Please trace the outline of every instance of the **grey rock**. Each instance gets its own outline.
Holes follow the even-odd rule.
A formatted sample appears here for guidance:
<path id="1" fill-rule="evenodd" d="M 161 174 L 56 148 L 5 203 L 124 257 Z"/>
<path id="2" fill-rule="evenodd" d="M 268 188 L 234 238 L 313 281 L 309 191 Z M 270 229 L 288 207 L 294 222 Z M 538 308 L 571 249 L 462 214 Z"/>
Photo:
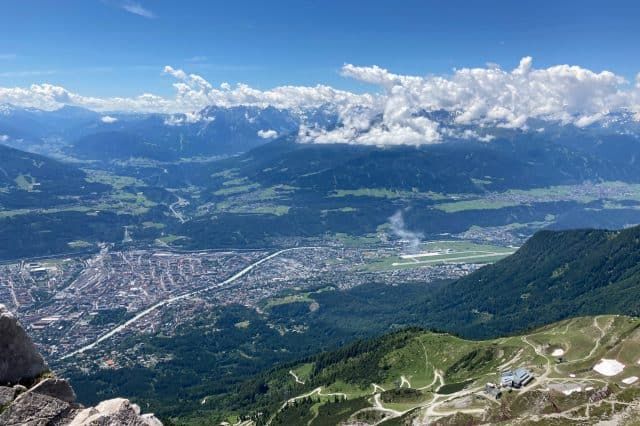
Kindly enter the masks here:
<path id="1" fill-rule="evenodd" d="M 29 392 L 34 392 L 54 397 L 71 404 L 75 402 L 76 398 L 75 392 L 66 380 L 54 378 L 47 378 L 30 389 Z"/>
<path id="2" fill-rule="evenodd" d="M 16 390 L 12 387 L 8 387 L 0 386 L 0 409 L 5 406 L 12 402 L 14 399 L 16 394 Z"/>
<path id="3" fill-rule="evenodd" d="M 109 426 L 113 425 L 142 426 L 162 426 L 161 422 L 151 414 L 140 415 L 140 407 L 127 400 L 120 398 L 105 401 L 94 407 L 84 409 L 80 404 L 75 404 L 76 396 L 74 391 L 66 380 L 51 377 L 42 380 L 28 389 L 17 382 L 31 383 L 43 373 L 48 371 L 47 365 L 15 317 L 0 303 L 0 385 L 6 383 L 14 384 L 13 387 L 0 386 L 0 426 Z"/>
<path id="4" fill-rule="evenodd" d="M 8 311 L 5 306 L 0 304 L 0 384 L 13 384 L 23 380 L 32 380 L 48 370 L 47 365 L 31 340 L 13 314 Z"/>
<path id="5" fill-rule="evenodd" d="M 44 426 L 56 423 L 57 420 L 64 417 L 71 408 L 70 404 L 61 400 L 50 396 L 32 392 L 27 392 L 16 398 L 0 416 L 0 425 L 7 426 Z"/>
<path id="6" fill-rule="evenodd" d="M 136 404 L 132 404 L 129 400 L 120 398 L 104 401 L 94 407 L 85 409 L 79 412 L 68 426 L 98 426 L 117 425 L 140 426 L 162 426 L 162 424 L 156 417 L 151 414 L 140 415 L 140 408 Z"/>
<path id="7" fill-rule="evenodd" d="M 27 391 L 28 389 L 24 385 L 16 384 L 18 385 L 14 385 L 13 388 L 17 394 L 15 395 L 20 394 Z"/>

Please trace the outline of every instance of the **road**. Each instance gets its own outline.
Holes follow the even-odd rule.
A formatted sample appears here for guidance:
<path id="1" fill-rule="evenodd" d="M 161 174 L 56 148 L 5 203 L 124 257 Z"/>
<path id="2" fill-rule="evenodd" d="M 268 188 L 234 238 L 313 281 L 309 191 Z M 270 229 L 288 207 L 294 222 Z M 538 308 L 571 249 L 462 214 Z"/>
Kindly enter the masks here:
<path id="1" fill-rule="evenodd" d="M 84 352 L 91 349 L 137 322 L 152 312 L 164 306 L 177 301 L 190 298 L 201 293 L 225 286 L 232 283 L 247 274 L 260 265 L 285 253 L 298 250 L 311 249 L 320 248 L 313 246 L 306 246 L 304 247 L 297 247 L 279 250 L 251 264 L 224 281 L 196 290 L 180 295 L 174 296 L 160 301 L 140 312 L 130 319 L 114 328 L 101 336 L 93 342 L 82 347 L 60 358 L 60 360 L 64 360 Z"/>
<path id="2" fill-rule="evenodd" d="M 184 206 L 189 204 L 190 203 L 186 200 L 178 196 L 178 201 L 172 203 L 169 207 L 170 210 L 173 214 L 180 222 L 184 224 L 186 221 L 183 215 L 175 210 L 175 206 Z"/>

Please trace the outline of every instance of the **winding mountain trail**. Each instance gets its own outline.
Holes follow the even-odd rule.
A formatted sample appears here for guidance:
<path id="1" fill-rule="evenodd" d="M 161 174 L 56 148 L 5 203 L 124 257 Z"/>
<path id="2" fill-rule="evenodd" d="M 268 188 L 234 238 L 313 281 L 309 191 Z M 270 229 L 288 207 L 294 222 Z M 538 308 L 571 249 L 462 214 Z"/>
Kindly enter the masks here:
<path id="1" fill-rule="evenodd" d="M 441 387 L 444 383 L 444 381 L 441 372 L 434 367 L 430 362 L 429 364 L 428 353 L 426 347 L 420 339 L 420 343 L 423 349 L 425 360 L 425 372 L 432 368 L 434 376 L 432 382 L 425 386 L 416 389 L 419 390 L 423 390 L 432 388 L 439 381 Z"/>
<path id="2" fill-rule="evenodd" d="M 568 365 L 581 362 L 588 359 L 592 358 L 600 347 L 602 343 L 602 341 L 606 336 L 607 332 L 613 324 L 613 320 L 607 324 L 604 328 L 599 324 L 598 320 L 603 317 L 599 316 L 595 316 L 593 320 L 593 325 L 600 333 L 600 337 L 596 341 L 593 347 L 587 355 L 581 358 L 565 362 L 564 365 Z"/>
<path id="3" fill-rule="evenodd" d="M 383 406 L 381 400 L 381 396 L 379 393 L 374 395 L 374 407 L 379 411 L 385 412 L 390 414 L 394 417 L 398 417 L 404 414 L 404 412 L 399 411 L 390 409 Z"/>
<path id="4" fill-rule="evenodd" d="M 274 413 L 271 418 L 267 421 L 266 426 L 269 426 L 278 413 L 285 409 L 288 405 L 300 399 L 303 399 L 317 394 L 318 396 L 323 397 L 339 396 L 347 400 L 348 395 L 344 393 L 339 392 L 333 393 L 322 393 L 322 387 L 317 387 L 311 391 L 301 395 L 291 398 L 286 401 L 280 406 L 279 410 Z"/>
<path id="5" fill-rule="evenodd" d="M 305 383 L 305 382 L 300 380 L 296 373 L 291 370 L 289 370 L 289 374 L 292 375 L 296 383 L 304 385 Z"/>
<path id="6" fill-rule="evenodd" d="M 374 383 L 372 383 L 373 388 L 373 392 L 374 394 L 381 391 L 382 392 L 386 392 L 386 390 L 382 387 Z"/>
<path id="7" fill-rule="evenodd" d="M 594 346 L 588 355 L 584 358 L 582 359 L 588 359 L 592 357 L 599 348 L 601 344 L 602 341 L 606 335 L 607 330 L 608 330 L 613 322 L 612 320 L 606 327 L 606 330 L 602 328 L 598 322 L 599 317 L 595 316 L 593 320 L 593 326 L 599 330 L 601 335 L 600 336 L 596 341 L 595 345 Z"/>
<path id="8" fill-rule="evenodd" d="M 400 378 L 401 382 L 400 383 L 400 388 L 401 388 L 406 384 L 408 388 L 411 388 L 411 385 L 408 379 L 403 375 Z"/>
<path id="9" fill-rule="evenodd" d="M 497 367 L 497 371 L 502 371 L 506 369 L 510 366 L 514 364 L 519 360 L 522 354 L 522 350 L 519 350 L 513 358 L 505 362 Z"/>
<path id="10" fill-rule="evenodd" d="M 532 343 L 527 340 L 527 336 L 522 336 L 521 340 L 532 348 L 536 354 L 542 357 L 546 360 L 546 365 L 544 373 L 539 376 L 535 378 L 535 382 L 530 384 L 520 391 L 519 396 L 524 394 L 535 388 L 543 382 L 549 375 L 553 370 L 552 366 L 551 361 L 544 353 L 543 349 L 539 346 Z"/>
<path id="11" fill-rule="evenodd" d="M 125 322 L 117 326 L 101 336 L 91 343 L 84 346 L 60 358 L 60 360 L 64 360 L 89 350 L 141 320 L 152 312 L 160 308 L 177 301 L 190 298 L 202 293 L 228 285 L 241 278 L 246 275 L 259 266 L 285 253 L 298 250 L 313 249 L 320 248 L 316 246 L 306 246 L 302 247 L 296 247 L 279 250 L 249 265 L 222 282 L 218 283 L 180 295 L 174 296 L 160 301 L 147 308 Z"/>
<path id="12" fill-rule="evenodd" d="M 436 389 L 444 385 L 444 382 L 442 374 L 440 371 L 434 368 L 434 376 L 432 382 L 425 386 L 416 389 L 419 390 L 424 390 L 432 388 L 439 382 L 440 384 Z"/>

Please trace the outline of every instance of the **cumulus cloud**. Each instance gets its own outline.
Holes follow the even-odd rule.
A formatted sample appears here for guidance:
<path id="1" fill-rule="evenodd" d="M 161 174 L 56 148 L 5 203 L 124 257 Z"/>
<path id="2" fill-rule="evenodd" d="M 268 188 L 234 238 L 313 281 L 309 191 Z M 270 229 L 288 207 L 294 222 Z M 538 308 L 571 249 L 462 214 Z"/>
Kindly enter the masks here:
<path id="1" fill-rule="evenodd" d="M 267 139 L 273 139 L 278 137 L 278 132 L 274 130 L 270 129 L 268 130 L 260 130 L 256 133 L 260 138 Z"/>
<path id="2" fill-rule="evenodd" d="M 101 117 L 101 121 L 106 124 L 112 124 L 118 121 L 119 120 L 115 117 L 109 116 L 110 115 L 106 115 Z"/>
<path id="3" fill-rule="evenodd" d="M 633 87 L 623 78 L 608 71 L 596 72 L 576 66 L 560 65 L 542 69 L 533 68 L 532 58 L 524 57 L 515 69 L 508 71 L 492 64 L 484 68 L 466 68 L 454 71 L 451 76 L 434 76 L 422 77 L 398 75 L 376 66 L 360 67 L 348 64 L 343 67 L 342 75 L 379 86 L 384 90 L 382 102 L 382 120 L 364 135 L 354 132 L 350 136 L 353 141 L 367 143 L 371 134 L 384 143 L 396 142 L 406 144 L 440 142 L 444 132 L 438 124 L 424 120 L 419 112 L 443 110 L 454 113 L 456 123 L 462 125 L 491 125 L 507 128 L 526 128 L 528 120 L 532 118 L 551 120 L 583 127 L 599 122 L 611 112 L 626 109 L 636 112 L 640 111 L 638 87 Z M 336 129 L 333 134 L 320 134 L 321 139 L 341 138 L 346 133 L 346 129 Z"/>
<path id="4" fill-rule="evenodd" d="M 215 87 L 202 77 L 196 74 L 189 74 L 182 70 L 166 66 L 163 71 L 177 80 L 173 85 L 176 91 L 176 97 L 172 101 L 172 109 L 179 112 L 197 111 L 207 106 L 212 105 L 222 107 L 245 106 L 252 106 L 261 108 L 272 107 L 297 111 L 329 105 L 336 109 L 347 108 L 352 105 L 369 105 L 373 103 L 375 96 L 370 94 L 354 94 L 346 91 L 338 90 L 328 86 L 320 85 L 312 87 L 298 86 L 282 86 L 267 90 L 257 90 L 245 84 L 232 85 L 223 82 L 219 87 Z"/>
<path id="5" fill-rule="evenodd" d="M 341 75 L 381 87 L 383 93 L 365 109 L 345 108 L 341 110 L 341 125 L 331 130 L 301 127 L 299 137 L 301 141 L 321 143 L 332 142 L 384 145 L 403 144 L 416 145 L 441 142 L 445 137 L 471 138 L 489 142 L 493 135 L 481 134 L 469 129 L 458 132 L 424 116 L 425 112 L 446 111 L 455 116 L 455 124 L 465 126 L 494 126 L 508 128 L 526 129 L 530 119 L 548 120 L 583 127 L 598 123 L 611 113 L 626 110 L 633 112 L 640 120 L 640 76 L 633 87 L 625 79 L 608 71 L 596 72 L 576 66 L 560 65 L 542 69 L 534 69 L 532 58 L 525 56 L 514 70 L 506 71 L 492 63 L 485 68 L 462 68 L 447 76 L 429 76 L 425 77 L 398 75 L 377 66 L 363 67 L 345 64 Z"/>
<path id="6" fill-rule="evenodd" d="M 0 142 L 7 142 L 9 140 L 9 136 L 4 134 L 0 134 Z"/>
<path id="7" fill-rule="evenodd" d="M 63 87 L 44 83 L 46 84 L 34 84 L 26 88 L 16 87 L 10 88 L 0 87 L 0 103 L 7 103 L 25 107 L 31 107 L 46 110 L 56 110 L 65 105 L 80 106 L 98 111 L 121 111 L 160 112 L 170 110 L 173 102 L 162 97 L 150 94 L 143 94 L 139 96 L 130 98 L 122 98 L 118 97 L 108 98 L 87 97 L 70 91 Z"/>
<path id="8" fill-rule="evenodd" d="M 321 107 L 334 112 L 338 118 L 338 125 L 327 128 L 303 122 L 298 133 L 298 141 L 313 143 L 344 143 L 382 145 L 437 143 L 452 137 L 490 141 L 492 136 L 481 129 L 493 126 L 507 128 L 526 129 L 531 119 L 549 120 L 581 127 L 597 124 L 613 112 L 630 111 L 640 119 L 640 76 L 633 84 L 609 71 L 597 72 L 577 66 L 561 65 L 536 69 L 530 57 L 524 57 L 513 70 L 505 70 L 492 63 L 482 68 L 462 68 L 443 76 L 412 76 L 396 74 L 377 66 L 364 67 L 347 64 L 341 70 L 342 76 L 378 86 L 380 90 L 369 93 L 353 93 L 323 85 L 311 86 L 282 86 L 260 91 L 245 84 L 232 85 L 225 83 L 215 86 L 199 75 L 169 66 L 164 67 L 165 74 L 174 78 L 175 97 L 163 97 L 148 93 L 135 97 L 98 98 L 84 96 L 52 84 L 35 84 L 26 88 L 0 88 L 0 102 L 46 109 L 55 109 L 66 104 L 86 107 L 98 111 L 128 111 L 168 113 L 167 124 L 178 125 L 213 119 L 199 112 L 206 106 L 230 107 L 239 106 L 272 107 L 300 112 L 304 118 L 304 110 Z M 445 124 L 431 114 L 440 111 L 450 112 L 453 122 Z"/>

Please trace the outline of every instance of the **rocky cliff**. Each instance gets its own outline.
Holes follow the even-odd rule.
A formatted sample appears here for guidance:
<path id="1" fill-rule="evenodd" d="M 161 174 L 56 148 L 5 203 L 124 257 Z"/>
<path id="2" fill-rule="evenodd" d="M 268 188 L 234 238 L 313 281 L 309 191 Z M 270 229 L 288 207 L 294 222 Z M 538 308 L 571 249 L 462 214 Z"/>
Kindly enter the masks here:
<path id="1" fill-rule="evenodd" d="M 96 406 L 87 408 L 77 403 L 74 390 L 66 380 L 55 377 L 23 328 L 13 314 L 0 304 L 0 425 L 14 426 L 98 426 L 109 425 L 154 426 L 163 425 L 153 414 L 140 415 L 140 407 L 125 399 L 118 398 L 102 402 Z"/>

